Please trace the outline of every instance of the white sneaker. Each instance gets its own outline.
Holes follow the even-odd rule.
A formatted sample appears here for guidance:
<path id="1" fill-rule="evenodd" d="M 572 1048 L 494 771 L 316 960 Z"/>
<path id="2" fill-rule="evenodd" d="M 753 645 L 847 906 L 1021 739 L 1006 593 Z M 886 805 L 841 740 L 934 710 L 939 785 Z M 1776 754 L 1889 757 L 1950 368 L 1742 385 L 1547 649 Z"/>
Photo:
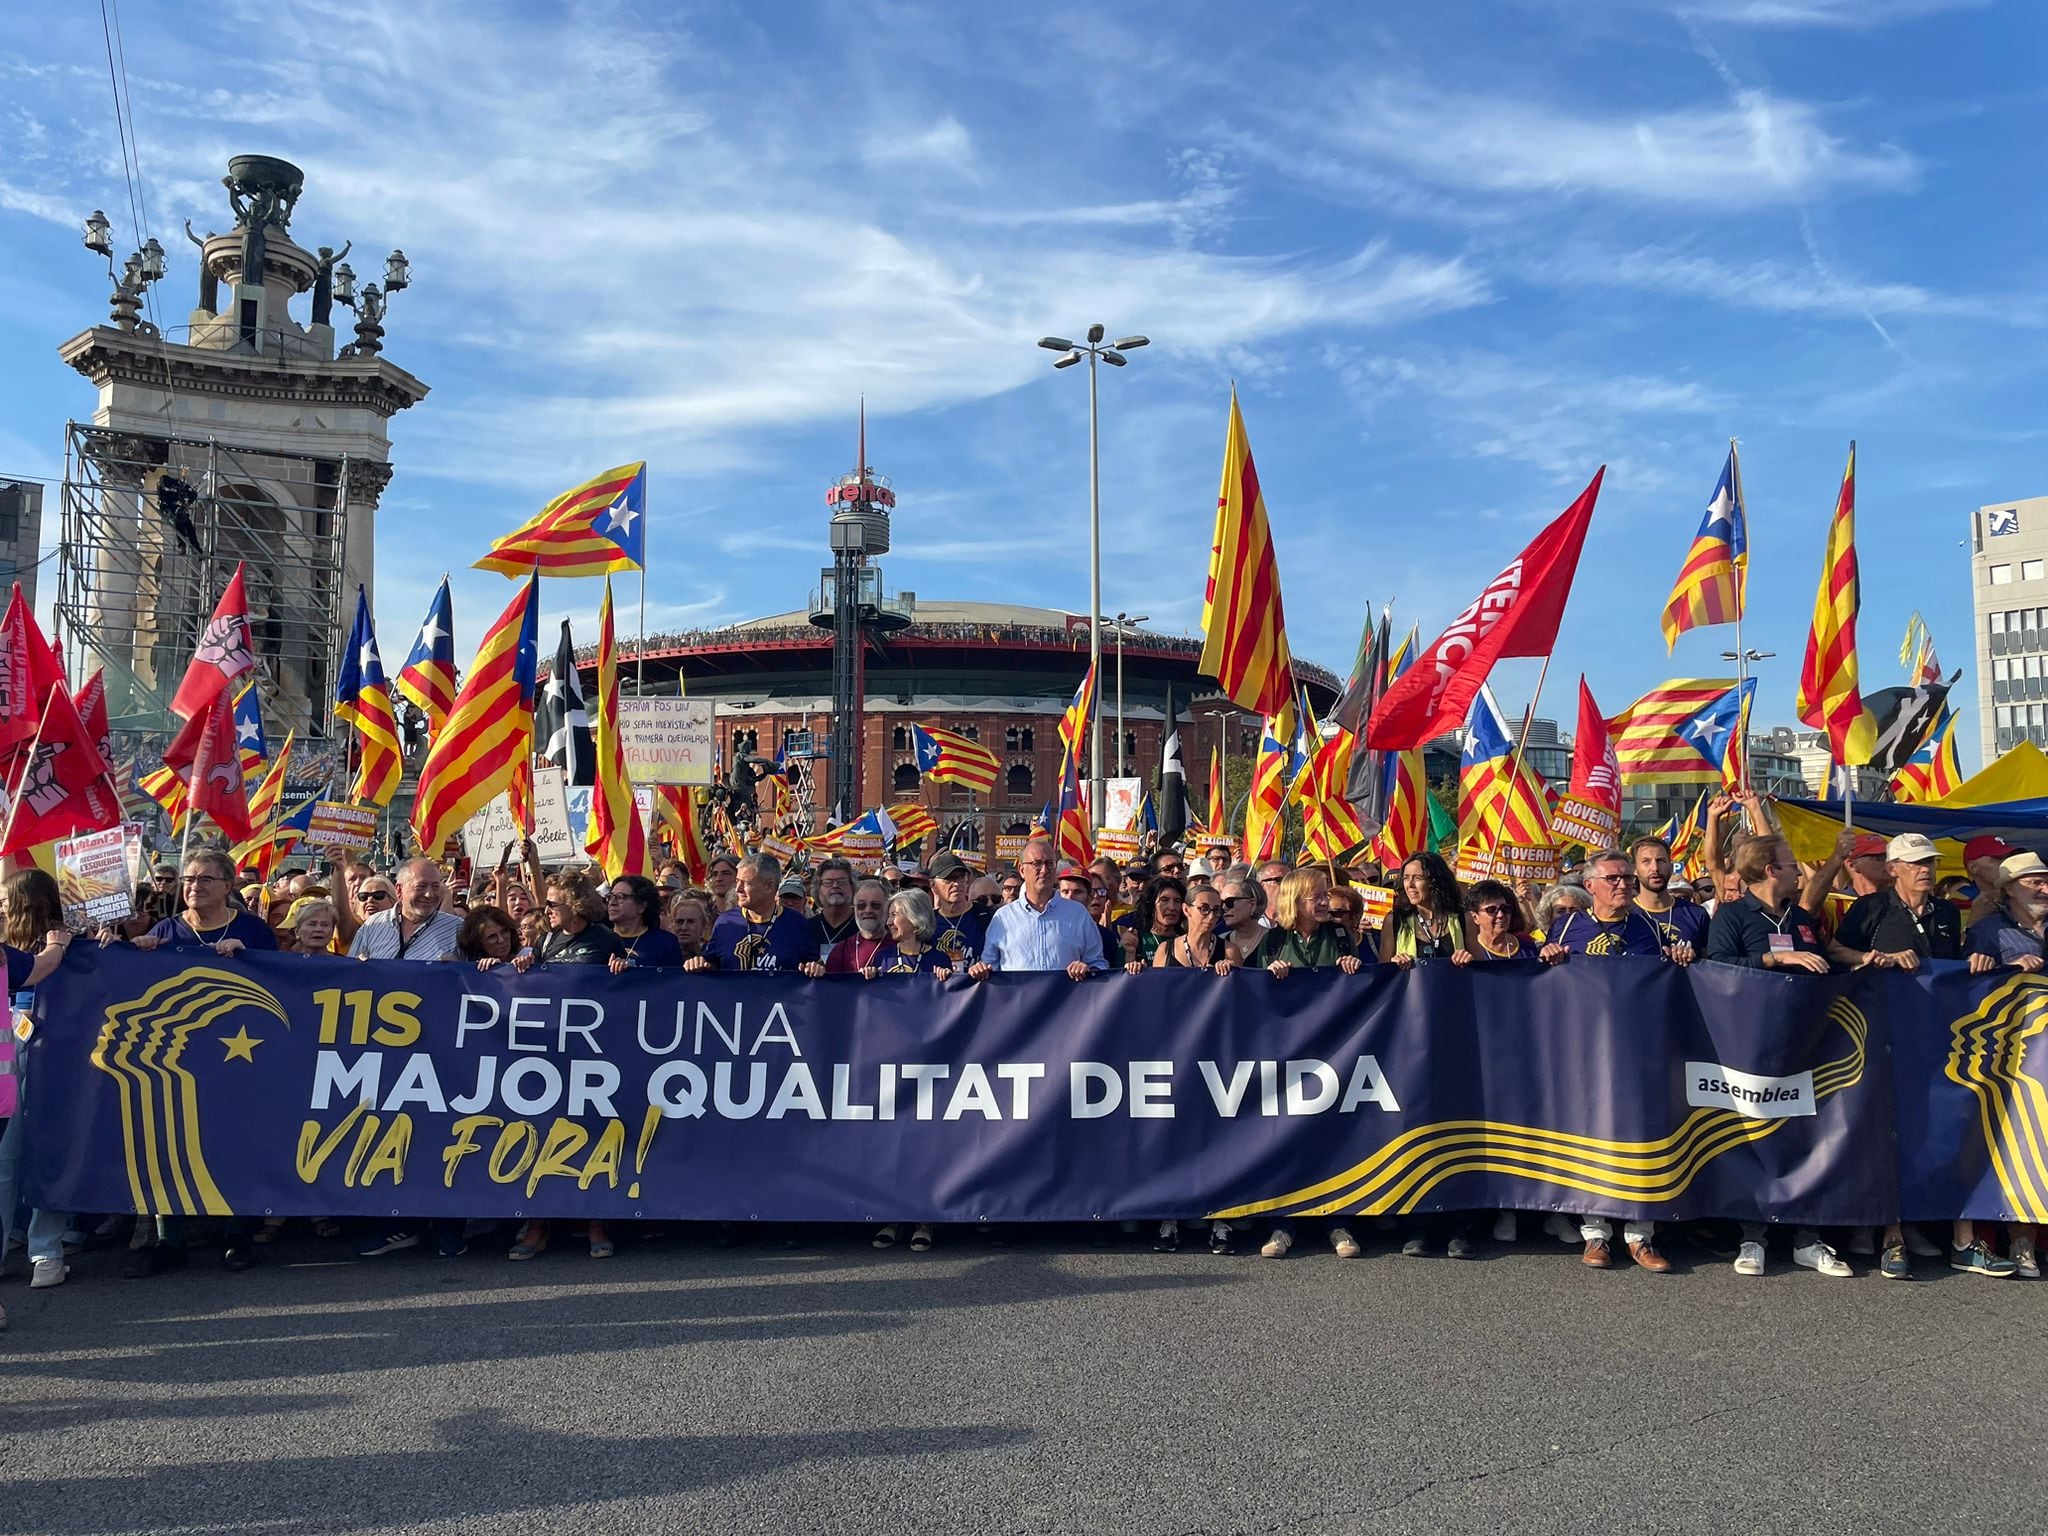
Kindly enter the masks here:
<path id="1" fill-rule="evenodd" d="M 1518 1236 L 1518 1223 L 1517 1214 L 1512 1211 L 1503 1211 L 1497 1214 L 1492 1228 L 1491 1239 L 1497 1243 L 1514 1243 Z"/>
<path id="2" fill-rule="evenodd" d="M 1743 1241 L 1740 1245 L 1737 1256 L 1733 1262 L 1734 1273 L 1745 1276 L 1761 1276 L 1765 1270 L 1765 1250 L 1762 1243 L 1754 1241 Z"/>
<path id="3" fill-rule="evenodd" d="M 62 1284 L 68 1277 L 68 1265 L 60 1258 L 44 1258 L 33 1261 L 30 1289 L 49 1288 Z"/>
<path id="4" fill-rule="evenodd" d="M 1941 1246 L 1928 1239 L 1918 1227 L 1913 1225 L 1906 1225 L 1903 1230 L 1905 1244 L 1911 1256 L 1921 1258 L 1933 1258 L 1945 1256 Z"/>
<path id="5" fill-rule="evenodd" d="M 1542 1231 L 1569 1246 L 1580 1247 L 1583 1241 L 1577 1222 L 1561 1213 L 1552 1213 L 1546 1218 Z"/>
<path id="6" fill-rule="evenodd" d="M 1262 1246 L 1260 1252 L 1263 1258 L 1280 1258 L 1285 1256 L 1291 1248 L 1293 1241 L 1292 1234 L 1284 1230 L 1276 1230 Z"/>
<path id="7" fill-rule="evenodd" d="M 1329 1235 L 1333 1251 L 1338 1258 L 1348 1259 L 1358 1257 L 1361 1251 L 1360 1246 L 1348 1228 L 1340 1226 L 1332 1229 Z"/>
<path id="8" fill-rule="evenodd" d="M 1839 1257 L 1833 1248 L 1825 1242 L 1817 1241 L 1808 1245 L 1794 1247 L 1792 1256 L 1795 1264 L 1815 1270 L 1825 1276 L 1837 1278 L 1850 1277 L 1854 1272 L 1851 1266 Z"/>

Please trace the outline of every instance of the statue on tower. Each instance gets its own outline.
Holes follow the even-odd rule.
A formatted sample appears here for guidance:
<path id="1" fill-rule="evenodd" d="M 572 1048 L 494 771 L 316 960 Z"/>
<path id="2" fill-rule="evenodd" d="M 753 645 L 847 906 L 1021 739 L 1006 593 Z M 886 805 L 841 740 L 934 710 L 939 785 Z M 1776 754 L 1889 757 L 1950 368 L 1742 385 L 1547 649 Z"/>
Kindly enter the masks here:
<path id="1" fill-rule="evenodd" d="M 261 285 L 265 273 L 267 230 L 273 226 L 283 235 L 303 186 L 303 173 L 291 163 L 268 156 L 249 155 L 232 157 L 223 183 L 242 234 L 242 284 Z"/>

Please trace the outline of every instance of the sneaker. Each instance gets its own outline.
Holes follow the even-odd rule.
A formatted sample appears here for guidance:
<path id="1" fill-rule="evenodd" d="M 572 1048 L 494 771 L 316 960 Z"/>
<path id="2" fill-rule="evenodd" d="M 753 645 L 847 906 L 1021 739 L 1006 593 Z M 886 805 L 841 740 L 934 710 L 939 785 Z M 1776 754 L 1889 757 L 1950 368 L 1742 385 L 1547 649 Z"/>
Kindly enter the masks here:
<path id="1" fill-rule="evenodd" d="M 1552 1213 L 1545 1220 L 1542 1231 L 1569 1246 L 1580 1246 L 1583 1240 L 1577 1223 L 1561 1213 Z"/>
<path id="2" fill-rule="evenodd" d="M 1584 1243 L 1582 1254 L 1582 1264 L 1586 1267 L 1605 1270 L 1612 1267 L 1612 1258 L 1608 1240 L 1595 1238 L 1588 1240 Z"/>
<path id="3" fill-rule="evenodd" d="M 1882 1278 L 1908 1280 L 1912 1278 L 1906 1246 L 1902 1242 L 1885 1245 L 1879 1267 L 1879 1273 Z"/>
<path id="4" fill-rule="evenodd" d="M 460 1232 L 447 1232 L 437 1238 L 437 1252 L 442 1259 L 450 1259 L 464 1255 L 467 1251 L 467 1243 Z"/>
<path id="5" fill-rule="evenodd" d="M 1408 1238 L 1403 1244 L 1400 1251 L 1403 1256 L 1412 1257 L 1418 1257 L 1427 1256 L 1429 1249 L 1428 1241 L 1419 1234 Z"/>
<path id="6" fill-rule="evenodd" d="M 417 1233 L 407 1232 L 394 1232 L 375 1238 L 357 1248 L 358 1258 L 373 1258 L 417 1246 L 420 1240 Z"/>
<path id="7" fill-rule="evenodd" d="M 1450 1238 L 1447 1244 L 1446 1251 L 1449 1258 L 1457 1260 L 1471 1259 L 1476 1257 L 1476 1248 L 1471 1239 L 1462 1235 L 1457 1235 Z"/>
<path id="8" fill-rule="evenodd" d="M 930 1225 L 920 1224 L 914 1227 L 909 1243 L 911 1251 L 919 1253 L 929 1252 L 933 1244 L 933 1231 Z"/>
<path id="9" fill-rule="evenodd" d="M 1517 1242 L 1518 1237 L 1518 1215 L 1512 1211 L 1502 1211 L 1496 1215 L 1491 1234 L 1493 1242 L 1505 1244 Z"/>
<path id="10" fill-rule="evenodd" d="M 1965 1248 L 1951 1248 L 1949 1258 L 1950 1269 L 1989 1278 L 2009 1278 L 2017 1271 L 2013 1261 L 1993 1255 L 1986 1240 L 1981 1238 Z"/>
<path id="11" fill-rule="evenodd" d="M 885 1250 L 893 1247 L 899 1239 L 899 1232 L 897 1226 L 893 1224 L 886 1224 L 875 1232 L 871 1240 L 871 1246 L 878 1250 Z"/>
<path id="12" fill-rule="evenodd" d="M 2040 1279 L 2040 1270 L 2036 1246 L 2031 1238 L 2015 1237 L 2011 1245 L 2011 1255 L 2017 1277 L 2031 1279 Z"/>
<path id="13" fill-rule="evenodd" d="M 1876 1229 L 1869 1227 L 1859 1227 L 1851 1230 L 1847 1244 L 1848 1250 L 1853 1256 L 1872 1257 L 1876 1256 Z"/>
<path id="14" fill-rule="evenodd" d="M 1837 1278 L 1850 1277 L 1854 1272 L 1852 1267 L 1838 1256 L 1835 1250 L 1825 1242 L 1817 1240 L 1811 1244 L 1793 1247 L 1792 1255 L 1795 1265 L 1812 1269 L 1825 1276 Z"/>
<path id="15" fill-rule="evenodd" d="M 1918 1258 L 1932 1258 L 1941 1257 L 1942 1248 L 1925 1235 L 1917 1226 L 1907 1225 L 1903 1228 L 1905 1245 L 1911 1256 Z"/>
<path id="16" fill-rule="evenodd" d="M 1260 1249 L 1261 1256 L 1265 1258 L 1281 1258 L 1287 1255 L 1293 1244 L 1292 1234 L 1283 1228 L 1274 1231 Z"/>
<path id="17" fill-rule="evenodd" d="M 30 1289 L 50 1288 L 62 1284 L 68 1277 L 68 1265 L 60 1258 L 41 1258 L 33 1261 Z"/>
<path id="18" fill-rule="evenodd" d="M 1340 1226 L 1331 1230 L 1330 1235 L 1331 1246 L 1336 1256 L 1343 1259 L 1357 1258 L 1361 1251 L 1360 1246 L 1348 1228 Z"/>
<path id="19" fill-rule="evenodd" d="M 1235 1256 L 1236 1248 L 1231 1227 L 1225 1222 L 1215 1222 L 1211 1224 L 1209 1235 L 1209 1252 L 1214 1256 Z"/>
<path id="20" fill-rule="evenodd" d="M 1158 1224 L 1157 1232 L 1152 1246 L 1155 1253 L 1167 1254 L 1178 1253 L 1180 1246 L 1179 1222 L 1173 1219 L 1163 1219 Z"/>
<path id="21" fill-rule="evenodd" d="M 152 1278 L 174 1270 L 186 1267 L 188 1260 L 186 1250 L 181 1246 L 168 1246 L 158 1244 L 142 1249 L 124 1269 L 124 1278 L 139 1279 Z"/>
<path id="22" fill-rule="evenodd" d="M 1740 1246 L 1733 1264 L 1735 1274 L 1746 1276 L 1761 1276 L 1765 1270 L 1765 1250 L 1762 1243 L 1754 1241 L 1743 1241 Z"/>

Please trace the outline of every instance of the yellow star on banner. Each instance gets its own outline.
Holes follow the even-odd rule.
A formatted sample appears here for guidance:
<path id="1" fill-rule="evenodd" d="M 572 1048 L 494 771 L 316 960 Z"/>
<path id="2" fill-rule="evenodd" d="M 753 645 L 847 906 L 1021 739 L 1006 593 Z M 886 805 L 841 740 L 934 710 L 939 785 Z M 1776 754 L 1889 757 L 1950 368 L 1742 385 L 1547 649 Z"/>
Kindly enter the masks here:
<path id="1" fill-rule="evenodd" d="M 241 1060 L 253 1063 L 253 1049 L 264 1041 L 260 1038 L 251 1037 L 244 1025 L 234 1036 L 223 1037 L 222 1042 L 226 1048 L 226 1061 Z"/>

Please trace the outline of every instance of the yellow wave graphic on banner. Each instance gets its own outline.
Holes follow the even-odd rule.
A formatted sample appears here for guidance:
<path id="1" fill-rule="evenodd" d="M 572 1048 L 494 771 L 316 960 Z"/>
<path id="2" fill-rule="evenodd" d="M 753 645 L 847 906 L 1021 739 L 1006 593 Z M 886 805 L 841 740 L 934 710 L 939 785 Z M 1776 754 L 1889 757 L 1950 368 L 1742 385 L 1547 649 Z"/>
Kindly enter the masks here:
<path id="1" fill-rule="evenodd" d="M 244 975 L 202 965 L 154 985 L 136 999 L 110 1006 L 90 1061 L 119 1083 L 124 1156 L 135 1209 L 156 1214 L 232 1214 L 206 1166 L 201 1143 L 201 1119 L 197 1082 L 181 1061 L 191 1037 L 243 1007 L 258 1008 L 290 1026 L 278 999 Z"/>
<path id="2" fill-rule="evenodd" d="M 2003 1193 L 2018 1221 L 2048 1223 L 2048 1088 L 2023 1070 L 2029 1042 L 2048 1028 L 2048 981 L 2020 975 L 1994 989 L 1975 1010 L 1954 1022 L 1946 1076 L 1975 1095 L 1986 1144 Z"/>
<path id="3" fill-rule="evenodd" d="M 1326 1180 L 1274 1198 L 1211 1213 L 1213 1219 L 1237 1220 L 1259 1215 L 1402 1214 L 1414 1211 L 1442 1181 L 1470 1171 L 1502 1174 L 1616 1199 L 1658 1204 L 1678 1197 L 1713 1159 L 1734 1146 L 1766 1140 L 1789 1123 L 1783 1119 L 1759 1120 L 1732 1109 L 1694 1109 L 1673 1133 L 1652 1142 L 1613 1141 L 1482 1119 L 1436 1122 L 1409 1130 L 1367 1159 Z M 1865 1068 L 1868 1020 L 1848 999 L 1836 999 L 1826 1017 L 1851 1039 L 1850 1054 L 1814 1070 L 1815 1104 L 1860 1082 Z"/>

